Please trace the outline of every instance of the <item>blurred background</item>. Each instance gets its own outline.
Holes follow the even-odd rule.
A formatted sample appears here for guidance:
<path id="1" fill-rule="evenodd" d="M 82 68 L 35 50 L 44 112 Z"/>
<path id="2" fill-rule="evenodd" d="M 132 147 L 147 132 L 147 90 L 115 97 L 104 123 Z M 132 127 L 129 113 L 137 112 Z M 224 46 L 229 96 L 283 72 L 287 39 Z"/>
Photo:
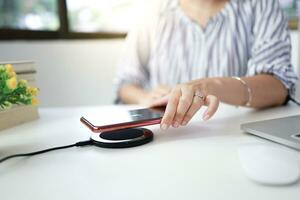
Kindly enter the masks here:
<path id="1" fill-rule="evenodd" d="M 60 29 L 60 15 L 62 10 L 67 11 L 62 15 L 67 15 L 68 27 L 70 31 L 79 32 L 100 32 L 104 31 L 111 32 L 126 32 L 133 22 L 133 16 L 134 12 L 133 10 L 136 0 L 66 0 L 62 5 L 62 1 L 52 0 L 1 0 L 0 3 L 1 10 L 0 17 L 1 18 L 0 25 L 3 28 L 34 30 L 43 30 L 56 31 Z M 64 8 L 59 7 L 64 5 Z"/>
<path id="2" fill-rule="evenodd" d="M 139 13 L 144 11 L 138 9 L 144 0 L 0 0 L 0 61 L 35 60 L 36 64 L 38 85 L 41 90 L 39 99 L 41 106 L 70 106 L 111 104 L 116 96 L 113 86 L 113 77 L 123 49 L 125 36 L 129 29 L 135 25 L 135 20 Z M 293 48 L 292 59 L 295 69 L 299 73 L 300 63 L 299 55 L 300 35 L 298 28 L 299 21 L 297 16 L 300 11 L 300 1 L 294 0 L 279 0 L 289 20 L 289 26 L 291 30 Z"/>

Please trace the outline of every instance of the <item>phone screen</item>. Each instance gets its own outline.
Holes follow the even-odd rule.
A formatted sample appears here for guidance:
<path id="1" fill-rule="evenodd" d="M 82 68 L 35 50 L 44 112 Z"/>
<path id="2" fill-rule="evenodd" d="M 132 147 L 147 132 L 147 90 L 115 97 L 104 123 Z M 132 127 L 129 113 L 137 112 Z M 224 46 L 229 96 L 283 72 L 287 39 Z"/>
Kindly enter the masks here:
<path id="1" fill-rule="evenodd" d="M 105 109 L 99 109 L 91 111 L 82 116 L 89 122 L 89 123 L 95 127 L 99 127 L 112 125 L 119 124 L 138 122 L 153 120 L 162 118 L 162 117 L 164 113 L 165 107 L 153 108 L 149 108 L 135 109 L 131 110 L 121 107 L 111 107 L 113 108 Z"/>

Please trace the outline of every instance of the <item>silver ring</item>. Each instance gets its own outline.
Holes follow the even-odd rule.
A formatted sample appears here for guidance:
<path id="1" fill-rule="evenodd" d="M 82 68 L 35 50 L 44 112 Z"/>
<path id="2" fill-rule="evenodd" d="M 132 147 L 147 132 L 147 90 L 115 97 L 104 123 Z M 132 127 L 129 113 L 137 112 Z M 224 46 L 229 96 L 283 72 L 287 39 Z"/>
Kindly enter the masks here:
<path id="1" fill-rule="evenodd" d="M 196 92 L 194 95 L 194 97 L 197 97 L 204 101 L 205 99 L 205 98 L 204 94 L 200 92 Z"/>

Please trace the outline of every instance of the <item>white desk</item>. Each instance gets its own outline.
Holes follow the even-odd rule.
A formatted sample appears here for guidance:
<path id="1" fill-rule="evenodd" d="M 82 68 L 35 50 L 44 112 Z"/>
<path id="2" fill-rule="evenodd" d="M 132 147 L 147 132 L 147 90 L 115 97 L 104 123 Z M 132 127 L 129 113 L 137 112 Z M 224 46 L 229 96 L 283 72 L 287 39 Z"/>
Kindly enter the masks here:
<path id="1" fill-rule="evenodd" d="M 300 113 L 300 108 L 293 105 L 260 111 L 256 111 L 249 109 L 222 105 L 215 118 L 206 123 L 201 121 L 195 122 L 184 128 L 171 129 L 162 134 L 157 125 L 150 127 L 156 135 L 153 142 L 143 146 L 127 149 L 103 149 L 96 147 L 91 147 L 74 148 L 56 151 L 28 158 L 17 158 L 0 164 L 0 200 L 17 200 L 26 199 L 31 200 L 66 199 L 102 199 L 106 200 L 115 199 L 144 200 L 165 199 L 202 199 L 206 200 L 215 199 L 252 199 L 274 200 L 279 199 L 300 199 L 300 183 L 284 187 L 273 187 L 256 184 L 245 177 L 240 165 L 237 153 L 238 146 L 244 143 L 269 143 L 265 140 L 243 133 L 239 128 L 241 123 L 246 122 L 292 115 Z M 28 152 L 60 145 L 65 145 L 89 138 L 90 131 L 78 121 L 81 114 L 94 108 L 88 107 L 79 108 L 48 108 L 40 109 L 41 118 L 39 120 L 0 132 L 0 156 L 22 152 Z"/>

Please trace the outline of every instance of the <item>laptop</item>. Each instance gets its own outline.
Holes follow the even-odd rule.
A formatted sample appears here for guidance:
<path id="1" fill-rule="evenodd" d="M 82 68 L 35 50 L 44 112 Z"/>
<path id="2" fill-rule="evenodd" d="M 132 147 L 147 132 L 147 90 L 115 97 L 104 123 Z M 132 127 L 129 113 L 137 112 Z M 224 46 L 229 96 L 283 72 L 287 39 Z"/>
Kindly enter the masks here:
<path id="1" fill-rule="evenodd" d="M 270 140 L 287 146 L 295 149 L 300 150 L 300 115 L 295 115 L 297 116 L 292 116 L 281 118 L 261 121 L 249 123 L 242 124 L 241 127 L 242 130 L 251 134 Z"/>

